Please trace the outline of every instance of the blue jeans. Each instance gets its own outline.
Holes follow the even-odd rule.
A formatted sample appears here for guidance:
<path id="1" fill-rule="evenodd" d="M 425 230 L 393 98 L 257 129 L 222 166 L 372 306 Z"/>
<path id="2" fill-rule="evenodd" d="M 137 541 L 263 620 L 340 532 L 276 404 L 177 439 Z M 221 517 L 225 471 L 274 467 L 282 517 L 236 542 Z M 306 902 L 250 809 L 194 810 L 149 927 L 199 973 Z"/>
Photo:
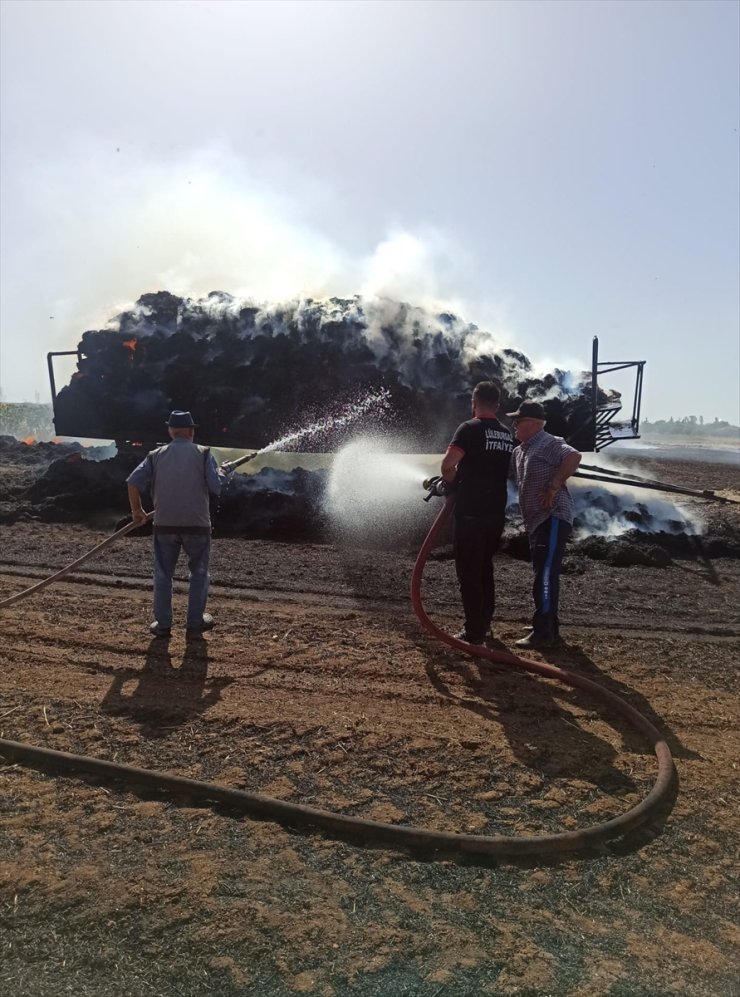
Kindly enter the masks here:
<path id="1" fill-rule="evenodd" d="M 200 534 L 182 533 L 155 533 L 153 540 L 154 578 L 153 610 L 155 619 L 161 627 L 169 628 L 172 624 L 172 603 L 173 579 L 181 548 L 185 551 L 188 559 L 189 575 L 189 592 L 186 627 L 196 627 L 201 625 L 207 601 L 209 585 L 209 569 L 211 538 L 209 533 Z"/>
<path id="2" fill-rule="evenodd" d="M 572 531 L 571 525 L 565 521 L 550 517 L 530 534 L 529 539 L 534 574 L 533 591 L 535 610 L 532 621 L 533 630 L 539 636 L 554 638 L 559 637 L 559 577 L 565 548 Z"/>

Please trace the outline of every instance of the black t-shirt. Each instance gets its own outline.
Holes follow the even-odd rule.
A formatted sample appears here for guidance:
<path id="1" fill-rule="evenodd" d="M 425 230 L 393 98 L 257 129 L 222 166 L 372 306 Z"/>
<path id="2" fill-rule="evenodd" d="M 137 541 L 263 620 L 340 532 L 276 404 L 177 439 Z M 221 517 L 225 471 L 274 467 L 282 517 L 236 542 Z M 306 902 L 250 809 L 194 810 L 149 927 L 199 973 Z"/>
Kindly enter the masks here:
<path id="1" fill-rule="evenodd" d="M 460 424 L 450 444 L 463 450 L 464 454 L 458 466 L 456 481 L 457 486 L 456 515 L 464 516 L 504 515 L 507 501 L 507 482 L 509 465 L 513 448 L 513 440 L 510 431 L 495 418 L 475 418 Z"/>

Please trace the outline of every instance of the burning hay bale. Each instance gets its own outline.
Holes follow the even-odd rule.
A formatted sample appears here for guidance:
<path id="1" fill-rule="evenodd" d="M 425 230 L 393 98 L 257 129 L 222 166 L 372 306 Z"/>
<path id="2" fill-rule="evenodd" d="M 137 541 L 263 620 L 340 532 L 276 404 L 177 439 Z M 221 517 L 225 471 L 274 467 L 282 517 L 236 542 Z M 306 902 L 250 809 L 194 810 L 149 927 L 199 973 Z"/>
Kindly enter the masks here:
<path id="1" fill-rule="evenodd" d="M 592 448 L 584 436 L 591 416 L 591 376 L 556 370 L 538 378 L 529 359 L 517 351 L 499 346 L 491 335 L 449 313 L 436 314 L 398 301 L 361 299 L 296 300 L 277 305 L 259 305 L 216 291 L 201 299 L 188 299 L 162 291 L 141 296 L 132 309 L 113 318 L 106 329 L 86 331 L 79 344 L 78 370 L 58 394 L 54 410 L 58 434 L 119 440 L 161 440 L 165 413 L 175 408 L 191 409 L 197 400 L 199 439 L 214 446 L 263 447 L 288 427 L 371 390 L 388 392 L 397 424 L 406 436 L 410 451 L 435 452 L 445 447 L 450 430 L 468 411 L 471 384 L 491 377 L 502 384 L 504 409 L 526 396 L 544 401 L 551 431 L 568 437 L 580 449 Z M 335 450 L 344 440 L 339 431 L 312 449 Z"/>
<path id="2" fill-rule="evenodd" d="M 429 524 L 417 494 L 423 475 L 417 467 L 398 492 L 383 477 L 389 469 L 389 428 L 395 432 L 395 450 L 423 454 L 443 452 L 453 427 L 468 416 L 471 384 L 492 377 L 502 385 L 504 411 L 526 397 L 543 401 L 550 431 L 567 437 L 580 450 L 594 449 L 592 376 L 555 370 L 538 378 L 531 362 L 518 351 L 500 347 L 489 334 L 451 314 L 437 314 L 396 301 L 362 299 L 296 300 L 277 305 L 259 305 L 219 292 L 194 300 L 163 291 L 146 295 L 102 329 L 85 332 L 78 348 L 78 370 L 55 398 L 55 426 L 59 435 L 116 440 L 119 453 L 107 460 L 88 460 L 82 450 L 54 461 L 24 490 L 22 507 L 1 506 L 0 517 L 8 521 L 23 515 L 49 521 L 116 521 L 127 514 L 125 479 L 149 447 L 165 441 L 165 414 L 176 408 L 197 410 L 198 441 L 212 446 L 274 450 L 349 451 L 364 431 L 383 430 L 380 463 L 363 449 L 351 462 L 341 458 L 347 468 L 342 488 L 327 471 L 263 467 L 259 473 L 232 475 L 214 517 L 215 534 L 299 541 L 340 538 L 349 544 L 415 544 Z M 666 563 L 662 552 L 679 550 L 670 536 L 695 532 L 684 519 L 655 515 L 656 503 L 631 505 L 607 491 L 593 489 L 576 512 L 581 538 L 622 535 L 619 546 L 592 543 L 589 556 L 619 558 L 621 563 Z M 600 391 L 598 401 L 619 408 L 619 395 Z M 352 410 L 351 418 L 337 417 L 337 406 Z M 507 549 L 523 556 L 514 535 Z M 644 537 L 652 537 L 655 550 L 646 553 Z M 403 492 L 413 477 L 413 496 Z"/>

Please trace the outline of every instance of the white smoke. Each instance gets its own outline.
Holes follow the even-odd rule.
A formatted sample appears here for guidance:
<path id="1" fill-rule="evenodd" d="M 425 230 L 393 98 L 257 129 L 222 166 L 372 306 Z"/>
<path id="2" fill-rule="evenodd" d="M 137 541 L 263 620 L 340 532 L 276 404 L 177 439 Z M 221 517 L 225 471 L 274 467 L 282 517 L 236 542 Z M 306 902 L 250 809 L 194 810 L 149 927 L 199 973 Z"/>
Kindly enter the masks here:
<path id="1" fill-rule="evenodd" d="M 332 462 L 327 489 L 326 510 L 340 534 L 364 538 L 408 535 L 410 525 L 422 523 L 429 517 L 420 501 L 422 480 L 438 472 L 440 456 L 402 453 L 403 442 L 386 434 L 365 435 L 344 446 L 336 453 Z M 652 492 L 614 484 L 600 484 L 572 479 L 567 483 L 573 499 L 576 522 L 574 541 L 590 536 L 618 537 L 631 530 L 649 533 L 700 535 L 704 530 L 701 519 L 685 505 Z M 510 481 L 508 491 L 507 518 L 518 521 L 518 497 L 516 488 Z"/>
<path id="2" fill-rule="evenodd" d="M 637 530 L 641 532 L 698 535 L 704 530 L 701 519 L 685 505 L 650 491 L 614 484 L 600 484 L 573 479 L 567 483 L 574 502 L 575 522 L 574 539 L 578 540 L 586 536 L 602 536 L 615 538 L 631 530 Z"/>
<path id="3" fill-rule="evenodd" d="M 374 252 L 362 262 L 362 281 L 358 292 L 366 299 L 387 299 L 413 302 L 432 312 L 446 310 L 461 314 L 465 309 L 464 302 L 454 294 L 465 256 L 461 248 L 455 246 L 437 230 L 427 228 L 421 235 L 400 230 L 394 232 L 377 246 Z"/>
<path id="4" fill-rule="evenodd" d="M 583 463 L 607 475 L 611 472 L 614 476 L 614 481 L 603 485 L 583 479 L 571 479 L 569 486 L 573 496 L 579 526 L 574 535 L 579 538 L 585 535 L 601 535 L 615 537 L 634 529 L 649 532 L 683 533 L 700 536 L 704 529 L 703 519 L 687 503 L 667 497 L 669 493 L 631 487 L 627 481 L 619 481 L 618 474 L 646 479 L 644 468 L 634 467 L 624 460 L 623 451 L 617 456 L 602 452 L 584 455 Z M 583 473 L 590 473 L 586 467 Z"/>
<path id="5" fill-rule="evenodd" d="M 89 141 L 74 143 L 67 154 L 23 164 L 24 187 L 19 191 L 17 210 L 25 219 L 25 243 L 13 254 L 4 254 L 2 315 L 3 389 L 19 392 L 18 399 L 48 390 L 43 355 L 48 351 L 75 348 L 84 330 L 105 327 L 113 315 L 128 309 L 142 294 L 163 289 L 185 297 L 203 296 L 219 288 L 238 298 L 265 303 L 336 296 L 348 298 L 360 292 L 369 300 L 392 298 L 415 302 L 426 309 L 464 314 L 468 309 L 454 290 L 463 283 L 464 253 L 443 234 L 428 227 L 414 234 L 398 226 L 372 250 L 358 256 L 324 235 L 310 219 L 311 209 L 333 210 L 329 193 L 303 179 L 276 169 L 291 195 L 283 194 L 227 150 L 211 148 L 171 161 L 153 160 L 129 147 L 105 147 Z"/>

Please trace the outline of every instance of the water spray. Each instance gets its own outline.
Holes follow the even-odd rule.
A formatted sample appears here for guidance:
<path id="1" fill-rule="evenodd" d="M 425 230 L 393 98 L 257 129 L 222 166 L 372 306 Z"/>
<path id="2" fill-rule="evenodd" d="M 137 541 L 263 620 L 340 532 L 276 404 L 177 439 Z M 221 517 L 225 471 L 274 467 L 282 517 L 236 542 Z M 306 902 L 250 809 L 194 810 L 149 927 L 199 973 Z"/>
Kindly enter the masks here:
<path id="1" fill-rule="evenodd" d="M 336 416 L 328 417 L 318 420 L 303 428 L 289 433 L 262 448 L 236 460 L 222 463 L 221 468 L 225 473 L 230 474 L 238 467 L 255 459 L 265 453 L 279 451 L 291 446 L 298 440 L 341 428 L 364 415 L 373 408 L 388 409 L 390 400 L 390 393 L 386 388 L 369 393 L 358 401 L 348 405 Z"/>
<path id="2" fill-rule="evenodd" d="M 374 408 L 387 409 L 389 405 L 390 392 L 384 389 L 367 393 L 358 401 L 346 406 L 337 416 L 323 418 L 299 430 L 293 431 L 270 444 L 237 460 L 222 464 L 221 468 L 228 474 L 232 472 L 239 466 L 254 459 L 266 452 L 279 450 L 294 443 L 300 439 L 345 426 Z M 18 601 L 41 590 L 53 582 L 62 578 L 95 554 L 137 528 L 137 523 L 131 522 L 104 540 L 72 563 L 47 578 L 25 590 L 0 602 L 0 609 L 6 608 Z M 150 512 L 147 516 L 147 522 L 152 521 L 154 513 Z"/>

